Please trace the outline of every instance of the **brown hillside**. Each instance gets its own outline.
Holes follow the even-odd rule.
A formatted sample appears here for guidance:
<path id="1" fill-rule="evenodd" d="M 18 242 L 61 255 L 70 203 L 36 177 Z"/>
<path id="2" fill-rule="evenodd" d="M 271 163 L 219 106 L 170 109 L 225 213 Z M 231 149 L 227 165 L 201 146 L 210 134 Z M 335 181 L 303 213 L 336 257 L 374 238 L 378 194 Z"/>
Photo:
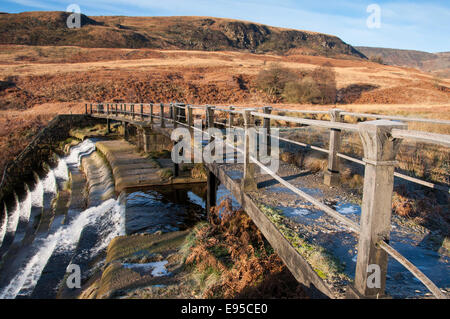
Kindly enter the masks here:
<path id="1" fill-rule="evenodd" d="M 376 58 L 381 58 L 382 62 L 389 65 L 412 67 L 423 71 L 432 73 L 437 76 L 446 78 L 450 78 L 450 52 L 434 53 L 430 53 L 421 51 L 393 49 L 372 47 L 355 47 L 361 52 L 369 58 L 373 59 Z"/>
<path id="2" fill-rule="evenodd" d="M 26 12 L 17 14 L 0 14 L 0 44 L 54 45 L 72 45 L 84 47 L 111 48 L 148 48 L 171 49 L 204 50 L 210 51 L 225 50 L 231 51 L 235 50 L 255 52 L 260 53 L 264 52 L 285 53 L 292 49 L 302 49 L 305 54 L 337 57 L 344 56 L 355 58 L 366 58 L 361 53 L 335 36 L 312 32 L 272 27 L 260 24 L 235 20 L 204 17 L 119 17 L 112 16 L 104 17 L 89 17 L 82 15 L 82 27 L 78 29 L 70 29 L 65 25 L 69 13 L 63 12 Z"/>

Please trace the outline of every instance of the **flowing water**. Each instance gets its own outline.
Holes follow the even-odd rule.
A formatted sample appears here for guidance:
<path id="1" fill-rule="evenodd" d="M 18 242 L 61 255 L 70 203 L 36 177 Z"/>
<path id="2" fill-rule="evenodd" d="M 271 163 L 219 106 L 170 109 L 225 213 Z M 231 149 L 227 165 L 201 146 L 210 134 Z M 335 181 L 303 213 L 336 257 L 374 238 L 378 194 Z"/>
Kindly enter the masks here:
<path id="1" fill-rule="evenodd" d="M 5 202 L 4 204 L 4 213 L 0 218 L 1 218 L 0 223 L 0 247 L 2 246 L 4 238 L 6 233 L 7 227 L 8 217 L 8 213 L 7 208 Z"/>
<path id="2" fill-rule="evenodd" d="M 74 264 L 81 268 L 82 280 L 86 280 L 104 263 L 105 251 L 112 238 L 125 234 L 162 232 L 186 229 L 204 217 L 204 199 L 206 189 L 204 185 L 191 187 L 169 187 L 154 189 L 137 189 L 120 194 L 117 198 L 111 190 L 114 186 L 113 178 L 106 163 L 102 163 L 95 151 L 95 140 L 87 139 L 71 149 L 69 156 L 57 159 L 57 165 L 41 178 L 35 173 L 35 183 L 30 190 L 27 184 L 21 201 L 16 195 L 16 204 L 8 210 L 5 204 L 5 218 L 1 221 L 0 238 L 3 242 L 9 237 L 10 245 L 4 251 L 0 273 L 0 298 L 56 298 L 63 284 L 63 280 L 68 266 Z M 60 199 L 58 195 L 68 184 L 70 174 L 80 174 L 87 177 L 86 184 L 71 189 L 71 196 L 66 213 L 60 213 L 54 209 Z M 146 265 L 159 275 L 162 265 Z M 79 169 L 83 162 L 83 174 Z M 90 190 L 85 195 L 85 189 Z"/>

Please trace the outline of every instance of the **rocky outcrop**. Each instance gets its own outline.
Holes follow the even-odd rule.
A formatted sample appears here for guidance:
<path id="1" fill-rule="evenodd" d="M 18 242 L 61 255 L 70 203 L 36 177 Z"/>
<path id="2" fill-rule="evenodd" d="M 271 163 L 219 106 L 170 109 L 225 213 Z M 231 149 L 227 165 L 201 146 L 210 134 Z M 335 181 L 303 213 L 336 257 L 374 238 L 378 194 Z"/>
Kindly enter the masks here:
<path id="1" fill-rule="evenodd" d="M 302 49 L 305 54 L 332 56 L 348 56 L 356 58 L 366 58 L 359 51 L 334 36 L 314 32 L 277 28 L 255 23 L 228 19 L 193 17 L 89 17 L 81 15 L 81 28 L 75 29 L 69 29 L 65 23 L 70 13 L 60 12 L 23 12 L 25 13 L 0 15 L 0 44 L 56 45 L 73 45 L 86 47 L 183 49 L 212 51 L 219 50 L 240 50 L 259 53 L 269 52 L 283 54 L 292 49 Z"/>

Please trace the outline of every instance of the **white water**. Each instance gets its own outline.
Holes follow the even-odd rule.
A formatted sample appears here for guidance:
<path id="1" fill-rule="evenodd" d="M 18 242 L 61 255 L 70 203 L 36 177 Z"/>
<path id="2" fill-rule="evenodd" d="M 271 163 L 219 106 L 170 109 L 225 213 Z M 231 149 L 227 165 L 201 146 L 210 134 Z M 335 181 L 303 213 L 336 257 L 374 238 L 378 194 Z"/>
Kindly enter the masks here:
<path id="1" fill-rule="evenodd" d="M 20 208 L 18 225 L 14 239 L 13 243 L 17 243 L 21 242 L 24 237 L 25 233 L 26 226 L 29 222 L 32 204 L 32 195 L 27 184 L 25 184 L 25 190 L 26 194 L 24 200 L 19 203 Z"/>
<path id="2" fill-rule="evenodd" d="M 53 170 L 51 168 L 47 174 L 43 181 L 44 192 L 46 193 L 50 193 L 56 195 L 57 191 L 57 187 L 55 175 Z"/>
<path id="3" fill-rule="evenodd" d="M 4 203 L 4 214 L 1 221 L 0 228 L 0 247 L 2 246 L 3 240 L 5 236 L 7 227 L 8 217 L 8 213 L 6 203 Z"/>
<path id="4" fill-rule="evenodd" d="M 32 204 L 32 195 L 27 184 L 25 184 L 25 189 L 26 195 L 23 201 L 20 202 L 20 210 L 19 219 L 21 223 L 26 223 L 29 221 Z"/>
<path id="5" fill-rule="evenodd" d="M 102 241 L 90 251 L 90 258 L 92 258 L 102 251 L 107 248 L 112 239 L 116 237 L 125 235 L 125 203 L 120 201 L 121 200 L 116 200 L 116 204 L 113 212 L 106 217 L 98 219 L 99 237 L 102 238 Z"/>
<path id="6" fill-rule="evenodd" d="M 36 177 L 37 182 L 34 189 L 31 194 L 31 203 L 32 207 L 43 207 L 43 206 L 44 187 L 42 182 L 36 173 L 35 175 L 35 179 Z"/>
<path id="7" fill-rule="evenodd" d="M 74 253 L 83 230 L 87 225 L 92 225 L 97 229 L 101 241 L 87 252 L 89 256 L 93 257 L 106 248 L 109 243 L 114 237 L 125 234 L 125 202 L 119 198 L 118 200 L 110 199 L 97 206 L 89 208 L 79 214 L 70 224 L 54 227 L 46 237 L 42 236 L 36 238 L 32 245 L 28 256 L 24 260 L 23 264 L 7 286 L 0 293 L 0 299 L 9 299 L 14 298 L 18 295 L 31 295 L 48 261 L 53 253 L 64 254 Z M 37 184 L 31 193 L 27 187 L 27 194 L 23 202 L 19 203 L 17 196 L 15 209 L 3 221 L 0 232 L 15 234 L 19 220 L 28 221 L 32 207 L 44 207 L 44 193 L 57 194 L 57 180 L 68 180 L 68 166 L 79 166 L 83 156 L 87 156 L 95 151 L 95 143 L 90 140 L 86 140 L 73 148 L 69 155 L 63 159 L 59 159 L 57 167 L 49 171 L 43 180 L 37 179 Z"/>
<path id="8" fill-rule="evenodd" d="M 17 227 L 19 219 L 20 213 L 20 204 L 18 199 L 17 194 L 14 193 L 15 201 L 16 202 L 14 210 L 10 213 L 12 214 L 8 214 L 7 233 L 15 234 Z"/>
<path id="9" fill-rule="evenodd" d="M 81 162 L 81 157 L 90 154 L 96 150 L 95 143 L 88 139 L 86 139 L 86 140 L 72 148 L 70 152 L 69 156 L 67 156 L 65 160 L 67 165 L 69 166 L 73 165 L 80 166 Z"/>
<path id="10" fill-rule="evenodd" d="M 18 294 L 25 295 L 31 294 L 41 275 L 42 271 L 53 252 L 64 253 L 69 253 L 75 249 L 80 237 L 82 231 L 87 225 L 102 224 L 106 224 L 116 227 L 110 229 L 108 234 L 103 240 L 100 247 L 96 247 L 94 251 L 99 251 L 107 246 L 111 238 L 125 233 L 124 226 L 123 206 L 116 200 L 111 199 L 104 202 L 99 206 L 90 208 L 79 214 L 70 224 L 62 226 L 53 233 L 44 238 L 38 239 L 33 243 L 33 248 L 34 254 L 28 262 L 15 276 L 10 282 L 8 286 L 0 292 L 0 298 L 7 299 L 15 298 Z"/>
<path id="11" fill-rule="evenodd" d="M 54 174 L 57 179 L 62 179 L 60 180 L 67 181 L 69 178 L 68 171 L 68 167 L 65 159 L 63 158 L 58 158 L 58 162 L 57 166 L 54 170 Z"/>
<path id="12" fill-rule="evenodd" d="M 124 263 L 123 266 L 125 268 L 134 269 L 138 270 L 149 271 L 151 270 L 151 275 L 155 277 L 157 277 L 166 276 L 170 274 L 167 270 L 165 266 L 168 262 L 169 261 L 165 260 L 163 261 L 155 262 L 140 264 L 136 264 Z"/>

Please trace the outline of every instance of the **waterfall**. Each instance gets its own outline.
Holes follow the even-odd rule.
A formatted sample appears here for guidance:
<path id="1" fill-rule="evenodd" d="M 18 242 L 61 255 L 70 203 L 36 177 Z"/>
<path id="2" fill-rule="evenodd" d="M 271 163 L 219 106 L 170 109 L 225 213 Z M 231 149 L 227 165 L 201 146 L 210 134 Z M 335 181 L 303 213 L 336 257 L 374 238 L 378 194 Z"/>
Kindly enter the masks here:
<path id="1" fill-rule="evenodd" d="M 33 173 L 35 177 L 36 183 L 35 187 L 31 193 L 31 203 L 32 207 L 43 207 L 43 206 L 44 186 L 41 180 L 38 175 L 34 172 Z"/>
<path id="2" fill-rule="evenodd" d="M 15 206 L 13 211 L 12 211 L 10 215 L 8 215 L 7 232 L 7 233 L 12 235 L 13 237 L 16 231 L 19 219 L 20 213 L 20 205 L 17 194 L 15 192 L 14 194 L 15 202 Z"/>
<path id="3" fill-rule="evenodd" d="M 6 203 L 4 203 L 4 213 L 1 217 L 0 226 L 0 247 L 2 246 L 3 240 L 5 236 L 7 227 L 8 217 L 8 213 Z"/>
<path id="4" fill-rule="evenodd" d="M 95 148 L 95 143 L 91 140 L 90 139 L 86 139 L 86 140 L 71 149 L 69 156 L 67 156 L 65 160 L 68 166 L 80 166 L 82 157 L 90 154 L 95 151 L 96 147 Z"/>
<path id="5" fill-rule="evenodd" d="M 18 296 L 30 296 L 36 288 L 49 260 L 55 256 L 66 256 L 70 259 L 85 258 L 91 258 L 103 251 L 114 237 L 125 234 L 125 207 L 124 196 L 120 196 L 118 200 L 114 199 L 105 200 L 97 206 L 93 206 L 79 213 L 67 224 L 53 223 L 55 227 L 51 227 L 49 233 L 42 234 L 36 236 L 21 259 L 17 264 L 16 269 L 9 278 L 7 283 L 0 292 L 0 299 L 16 298 Z M 54 169 L 50 169 L 44 179 L 36 178 L 36 186 L 31 192 L 27 188 L 27 195 L 23 203 L 19 203 L 16 195 L 16 208 L 5 222 L 6 233 L 16 231 L 19 220 L 31 219 L 29 211 L 35 208 L 47 207 L 50 197 L 53 198 L 57 194 L 59 182 L 69 179 L 68 170 L 79 166 L 83 156 L 89 155 L 95 151 L 95 143 L 88 139 L 71 149 L 70 153 L 67 157 L 58 160 L 58 165 Z M 85 230 L 92 229 L 98 234 L 98 240 L 89 243 L 80 250 L 79 246 Z M 100 184 L 104 185 L 102 180 Z"/>
<path id="6" fill-rule="evenodd" d="M 20 207 L 19 222 L 27 224 L 29 220 L 32 204 L 32 195 L 27 184 L 25 184 L 25 189 L 26 195 L 23 201 L 21 202 L 20 203 Z"/>
<path id="7" fill-rule="evenodd" d="M 42 182 L 44 186 L 44 193 L 50 193 L 56 195 L 57 190 L 56 185 L 56 178 L 53 169 L 50 169 Z"/>
<path id="8" fill-rule="evenodd" d="M 8 299 L 15 298 L 20 292 L 20 295 L 30 295 L 41 275 L 42 271 L 50 257 L 54 252 L 63 253 L 70 253 L 75 249 L 83 229 L 89 225 L 102 224 L 115 227 L 109 230 L 107 238 L 124 233 L 123 224 L 123 209 L 118 200 L 110 199 L 98 206 L 87 209 L 78 215 L 70 224 L 62 226 L 51 234 L 44 238 L 37 239 L 33 242 L 34 254 L 23 268 L 21 268 L 10 282 L 0 293 L 0 299 Z M 102 241 L 106 245 L 110 242 Z M 98 249 L 99 251 L 105 247 Z"/>
<path id="9" fill-rule="evenodd" d="M 90 257 L 93 258 L 94 257 L 103 250 L 106 249 L 110 242 L 116 237 L 125 235 L 125 220 L 126 200 L 126 196 L 121 195 L 116 201 L 116 205 L 113 214 L 108 215 L 107 218 L 102 218 L 98 219 L 97 225 L 99 232 L 99 237 L 103 240 L 90 250 Z"/>
<path id="10" fill-rule="evenodd" d="M 24 199 L 19 204 L 19 218 L 15 236 L 13 241 L 15 244 L 21 242 L 25 235 L 25 231 L 27 227 L 29 222 L 32 204 L 32 197 L 31 193 L 27 184 L 25 184 L 25 190 L 26 194 Z"/>
<path id="11" fill-rule="evenodd" d="M 66 162 L 64 158 L 59 158 L 58 156 L 58 162 L 57 166 L 54 170 L 54 172 L 56 179 L 61 179 L 59 180 L 67 181 L 69 178 L 68 171 L 68 167 Z"/>

